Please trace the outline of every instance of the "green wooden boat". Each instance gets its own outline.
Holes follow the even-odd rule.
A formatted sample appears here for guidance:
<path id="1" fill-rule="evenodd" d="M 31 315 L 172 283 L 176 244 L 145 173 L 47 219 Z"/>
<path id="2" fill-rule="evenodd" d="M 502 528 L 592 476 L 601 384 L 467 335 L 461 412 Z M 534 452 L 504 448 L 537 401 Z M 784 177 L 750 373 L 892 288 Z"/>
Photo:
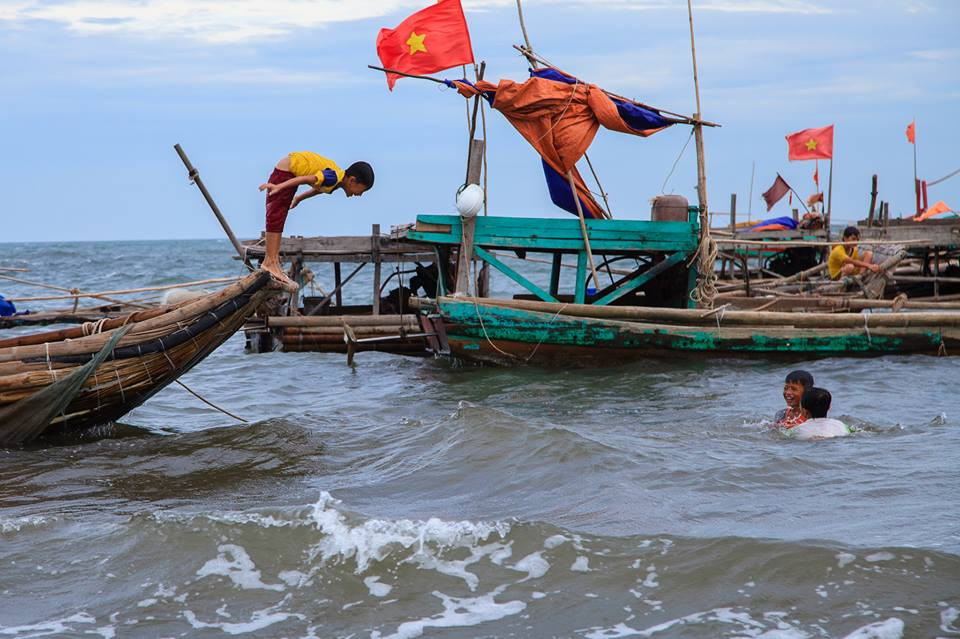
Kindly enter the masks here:
<path id="1" fill-rule="evenodd" d="M 599 291 L 589 289 L 588 255 L 578 220 L 481 216 L 474 221 L 472 255 L 518 284 L 523 291 L 509 300 L 470 296 L 470 291 L 439 290 L 435 299 L 416 299 L 424 332 L 430 334 L 433 352 L 464 360 L 505 365 L 529 364 L 569 366 L 607 364 L 653 357 L 753 356 L 806 358 L 812 356 L 870 356 L 915 353 L 950 355 L 960 353 L 960 312 L 806 312 L 806 308 L 772 312 L 723 307 L 712 310 L 698 309 L 689 299 L 698 275 L 692 264 L 699 239 L 698 208 L 690 207 L 687 221 L 586 220 L 587 234 L 597 269 L 613 282 Z M 408 239 L 431 244 L 437 252 L 440 267 L 454 268 L 450 255 L 462 244 L 464 222 L 459 216 L 418 216 L 416 227 L 407 233 Z M 505 252 L 521 259 L 543 254 L 552 265 L 548 283 L 539 283 L 502 260 Z M 564 255 L 577 259 L 573 291 L 562 292 L 559 287 Z M 450 276 L 439 279 L 448 282 L 457 279 Z"/>

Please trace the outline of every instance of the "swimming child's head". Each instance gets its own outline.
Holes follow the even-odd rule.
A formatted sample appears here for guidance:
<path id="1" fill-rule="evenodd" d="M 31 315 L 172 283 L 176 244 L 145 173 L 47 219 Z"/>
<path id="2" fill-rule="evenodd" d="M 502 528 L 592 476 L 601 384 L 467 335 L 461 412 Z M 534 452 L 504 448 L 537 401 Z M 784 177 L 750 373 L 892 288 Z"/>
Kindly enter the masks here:
<path id="1" fill-rule="evenodd" d="M 795 409 L 800 407 L 800 401 L 805 389 L 813 387 L 814 383 L 814 378 L 810 373 L 804 370 L 796 370 L 791 372 L 786 376 L 783 391 L 783 396 L 785 401 L 788 406 Z"/>
<path id="2" fill-rule="evenodd" d="M 347 197 L 360 196 L 374 185 L 374 173 L 370 164 L 363 161 L 353 162 L 345 171 L 342 183 L 342 187 Z"/>
<path id="3" fill-rule="evenodd" d="M 832 402 L 832 396 L 826 389 L 814 387 L 804 390 L 801 400 L 801 406 L 805 412 L 809 414 L 810 418 L 826 418 Z"/>

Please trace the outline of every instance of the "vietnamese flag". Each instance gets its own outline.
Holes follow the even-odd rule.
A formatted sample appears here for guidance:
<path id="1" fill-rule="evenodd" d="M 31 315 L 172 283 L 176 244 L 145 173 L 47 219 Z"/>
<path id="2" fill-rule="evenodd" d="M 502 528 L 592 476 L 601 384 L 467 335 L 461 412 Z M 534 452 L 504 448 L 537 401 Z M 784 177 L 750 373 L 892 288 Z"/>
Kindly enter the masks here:
<path id="1" fill-rule="evenodd" d="M 906 127 L 906 136 L 909 143 L 915 144 L 915 121 L 914 121 Z"/>
<path id="2" fill-rule="evenodd" d="M 832 159 L 833 133 L 834 125 L 824 127 L 807 129 L 785 136 L 788 143 L 788 160 Z"/>
<path id="3" fill-rule="evenodd" d="M 383 67 L 411 74 L 423 75 L 474 62 L 474 58 L 468 30 L 460 0 L 441 0 L 435 4 L 413 14 L 394 29 L 381 29 L 377 38 L 377 52 Z M 387 72 L 388 87 L 391 91 L 399 75 Z"/>

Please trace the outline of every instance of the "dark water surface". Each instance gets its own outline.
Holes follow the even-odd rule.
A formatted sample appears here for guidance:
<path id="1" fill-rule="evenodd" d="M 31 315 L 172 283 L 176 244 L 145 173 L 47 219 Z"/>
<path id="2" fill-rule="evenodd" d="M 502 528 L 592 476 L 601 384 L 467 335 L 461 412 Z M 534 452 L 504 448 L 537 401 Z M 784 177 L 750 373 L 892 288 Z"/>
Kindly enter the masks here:
<path id="1" fill-rule="evenodd" d="M 339 354 L 244 354 L 238 335 L 183 379 L 188 385 L 252 423 L 238 424 L 174 386 L 97 436 L 41 448 L 0 451 L 0 637 L 544 637 L 761 637 L 766 639 L 960 637 L 960 398 L 955 388 L 959 360 L 916 356 L 864 360 L 821 359 L 797 364 L 740 360 L 652 361 L 605 370 L 495 369 L 363 353 L 352 370 Z M 141 243 L 4 245 L 4 266 L 28 265 L 31 279 L 104 290 L 239 273 L 223 242 L 145 242 Z M 792 367 L 807 367 L 834 395 L 834 415 L 859 429 L 854 437 L 817 443 L 788 440 L 769 428 L 768 419 L 781 405 L 781 378 Z M 0 294 L 27 294 L 26 287 L 0 285 Z"/>

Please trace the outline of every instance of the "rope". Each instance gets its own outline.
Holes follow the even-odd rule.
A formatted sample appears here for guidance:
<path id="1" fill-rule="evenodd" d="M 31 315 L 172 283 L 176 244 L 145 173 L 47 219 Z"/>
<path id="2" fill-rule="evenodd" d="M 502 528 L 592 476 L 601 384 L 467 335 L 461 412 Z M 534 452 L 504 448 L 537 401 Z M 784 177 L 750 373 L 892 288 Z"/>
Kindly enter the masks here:
<path id="1" fill-rule="evenodd" d="M 212 403 L 190 388 L 179 380 L 174 380 L 177 384 L 201 401 L 220 412 L 243 423 L 249 423 L 249 421 L 230 412 Z"/>
<path id="2" fill-rule="evenodd" d="M 709 233 L 709 228 L 704 228 L 701 237 L 700 243 L 694 258 L 697 262 L 698 275 L 696 287 L 690 293 L 690 299 L 700 307 L 712 308 L 718 291 L 716 285 L 718 279 L 715 269 L 715 263 L 718 257 L 719 251 L 717 243 Z"/>
<path id="3" fill-rule="evenodd" d="M 869 314 L 865 308 L 863 313 L 864 321 L 864 327 L 868 340 L 868 344 L 872 345 L 872 337 L 869 328 L 868 324 L 868 320 Z"/>
<path id="4" fill-rule="evenodd" d="M 475 310 L 482 330 L 485 338 L 490 345 L 492 347 L 498 352 L 509 357 L 519 359 L 519 357 L 503 350 L 496 346 L 489 337 L 482 319 L 477 302 L 474 301 Z"/>
<path id="5" fill-rule="evenodd" d="M 955 176 L 960 173 L 960 169 L 958 169 L 943 177 L 933 181 L 927 183 L 927 186 L 933 186 Z"/>
<path id="6" fill-rule="evenodd" d="M 666 186 L 669 180 L 672 176 L 690 141 L 693 137 L 694 130 L 691 128 L 691 132 L 682 148 L 671 169 L 667 175 L 661 187 L 661 193 L 665 192 Z"/>

